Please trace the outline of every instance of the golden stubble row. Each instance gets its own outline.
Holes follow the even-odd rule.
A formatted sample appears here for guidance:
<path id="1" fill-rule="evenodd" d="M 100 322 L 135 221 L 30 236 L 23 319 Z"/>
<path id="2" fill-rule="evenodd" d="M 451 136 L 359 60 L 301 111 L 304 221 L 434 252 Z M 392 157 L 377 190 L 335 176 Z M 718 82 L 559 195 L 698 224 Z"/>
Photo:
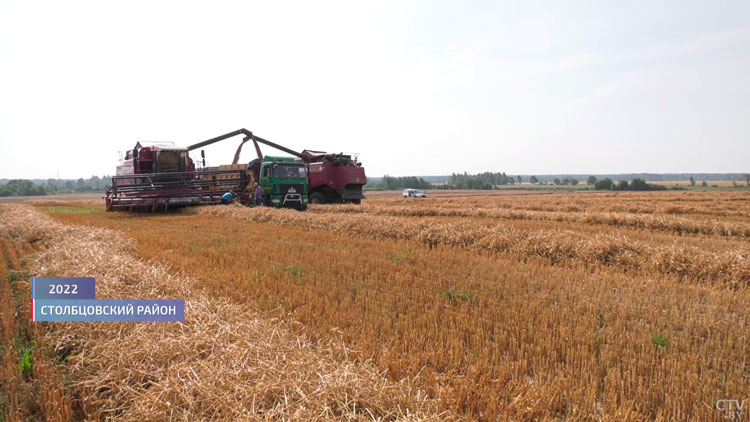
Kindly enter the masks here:
<path id="1" fill-rule="evenodd" d="M 510 192 L 505 194 L 489 196 L 479 194 L 468 197 L 433 197 L 426 199 L 416 198 L 406 199 L 400 197 L 400 193 L 373 196 L 364 202 L 381 205 L 396 206 L 408 204 L 408 207 L 472 209 L 509 209 L 518 210 L 574 213 L 591 212 L 664 215 L 679 215 L 685 217 L 724 217 L 735 218 L 750 217 L 750 189 L 734 192 L 649 192 L 645 193 L 627 192 L 608 193 L 596 192 L 515 194 Z"/>
<path id="2" fill-rule="evenodd" d="M 263 208 L 248 208 L 237 205 L 225 207 L 202 207 L 197 211 L 206 215 L 229 217 L 234 219 L 327 230 L 364 235 L 374 238 L 388 238 L 417 240 L 433 247 L 441 245 L 462 247 L 494 252 L 510 253 L 520 258 L 529 257 L 541 257 L 555 264 L 567 264 L 614 267 L 626 272 L 642 274 L 669 274 L 689 283 L 718 284 L 733 288 L 746 286 L 750 281 L 750 252 L 749 248 L 739 247 L 721 252 L 714 252 L 677 244 L 652 246 L 623 236 L 604 233 L 591 234 L 561 229 L 542 229 L 528 230 L 500 224 L 490 226 L 480 225 L 470 221 L 447 221 L 423 219 L 411 219 L 388 216 L 326 212 L 299 213 L 295 211 Z"/>
<path id="3" fill-rule="evenodd" d="M 537 211 L 497 208 L 443 207 L 436 203 L 434 207 L 403 205 L 338 205 L 322 207 L 311 206 L 310 211 L 320 213 L 337 213 L 408 217 L 454 217 L 522 220 L 593 224 L 664 232 L 678 235 L 689 234 L 699 234 L 729 237 L 750 238 L 750 224 L 712 220 L 696 220 L 665 215 L 646 215 L 604 212 Z"/>

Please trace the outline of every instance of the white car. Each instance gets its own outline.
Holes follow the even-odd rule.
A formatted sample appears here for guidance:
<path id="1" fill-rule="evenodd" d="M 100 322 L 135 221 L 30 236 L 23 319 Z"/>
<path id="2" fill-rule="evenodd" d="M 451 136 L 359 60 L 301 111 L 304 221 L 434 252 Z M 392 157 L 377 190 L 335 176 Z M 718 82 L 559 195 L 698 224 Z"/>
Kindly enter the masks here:
<path id="1" fill-rule="evenodd" d="M 417 197 L 426 198 L 427 194 L 423 191 L 418 189 L 404 189 L 402 196 L 406 198 L 411 197 Z"/>

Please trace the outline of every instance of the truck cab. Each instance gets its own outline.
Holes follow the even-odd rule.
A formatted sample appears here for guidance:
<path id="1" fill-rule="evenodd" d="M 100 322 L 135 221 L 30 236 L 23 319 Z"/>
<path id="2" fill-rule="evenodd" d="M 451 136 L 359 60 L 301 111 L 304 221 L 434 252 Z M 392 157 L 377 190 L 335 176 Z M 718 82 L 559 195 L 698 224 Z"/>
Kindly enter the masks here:
<path id="1" fill-rule="evenodd" d="M 303 210 L 307 208 L 309 188 L 307 169 L 304 163 L 296 162 L 292 157 L 279 157 L 265 156 L 261 162 L 259 180 L 264 193 L 264 199 L 265 205 L 273 207 L 285 207 Z"/>

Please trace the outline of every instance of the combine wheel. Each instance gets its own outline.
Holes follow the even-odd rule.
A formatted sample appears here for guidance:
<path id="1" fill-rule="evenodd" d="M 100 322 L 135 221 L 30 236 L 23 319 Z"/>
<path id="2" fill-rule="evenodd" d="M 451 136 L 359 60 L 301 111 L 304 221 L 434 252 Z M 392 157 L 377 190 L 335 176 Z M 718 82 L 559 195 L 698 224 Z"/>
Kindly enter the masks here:
<path id="1" fill-rule="evenodd" d="M 326 203 L 324 195 L 319 192 L 315 192 L 310 195 L 309 202 L 312 204 L 322 204 Z"/>

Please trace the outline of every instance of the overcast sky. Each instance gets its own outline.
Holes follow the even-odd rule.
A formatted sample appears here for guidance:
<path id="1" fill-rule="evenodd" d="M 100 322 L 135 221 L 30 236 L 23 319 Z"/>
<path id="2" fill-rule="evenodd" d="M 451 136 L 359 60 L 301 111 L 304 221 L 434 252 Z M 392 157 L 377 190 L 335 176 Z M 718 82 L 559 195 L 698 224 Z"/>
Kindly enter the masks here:
<path id="1" fill-rule="evenodd" d="M 750 172 L 750 1 L 712 1 L 466 2 L 410 1 L 196 2 L 178 1 L 0 1 L 0 178 L 73 178 L 114 173 L 119 151 L 131 149 L 138 140 L 172 141 L 185 146 L 243 127 L 290 148 L 359 153 L 368 175 L 440 175 L 455 172 L 503 171 L 513 174 L 661 172 Z M 239 138 L 205 148 L 210 166 L 231 162 Z M 242 161 L 251 159 L 252 148 L 245 148 Z"/>

